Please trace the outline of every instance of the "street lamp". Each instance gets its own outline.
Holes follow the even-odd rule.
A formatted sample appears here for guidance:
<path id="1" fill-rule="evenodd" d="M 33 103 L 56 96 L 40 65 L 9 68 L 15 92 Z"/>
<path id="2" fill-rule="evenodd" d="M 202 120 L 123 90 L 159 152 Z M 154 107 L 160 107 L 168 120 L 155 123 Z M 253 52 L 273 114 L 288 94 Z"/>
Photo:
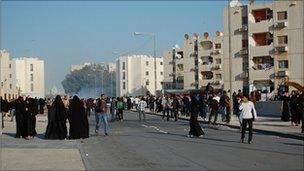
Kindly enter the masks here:
<path id="1" fill-rule="evenodd" d="M 138 32 L 137 32 L 134 32 L 134 36 L 146 35 L 154 37 L 153 38 L 153 51 L 154 55 L 153 53 L 154 57 L 154 74 L 155 84 L 154 82 L 155 86 L 154 84 L 155 88 L 155 94 L 156 96 L 157 84 L 157 69 L 156 65 L 157 67 L 156 58 L 156 37 L 155 33 Z"/>

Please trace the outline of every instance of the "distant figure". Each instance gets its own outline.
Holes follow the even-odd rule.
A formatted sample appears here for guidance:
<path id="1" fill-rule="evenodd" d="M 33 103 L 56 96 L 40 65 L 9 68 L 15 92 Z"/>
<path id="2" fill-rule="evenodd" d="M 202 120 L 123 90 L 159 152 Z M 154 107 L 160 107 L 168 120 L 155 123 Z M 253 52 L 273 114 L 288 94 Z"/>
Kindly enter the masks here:
<path id="1" fill-rule="evenodd" d="M 288 92 L 285 92 L 282 98 L 281 112 L 282 112 L 281 120 L 284 121 L 290 121 L 290 113 L 289 104 L 290 98 Z"/>
<path id="2" fill-rule="evenodd" d="M 26 107 L 27 108 L 26 113 L 26 119 L 28 120 L 24 121 L 28 123 L 25 123 L 26 127 L 26 134 L 25 138 L 27 139 L 31 139 L 33 138 L 37 135 L 36 128 L 36 116 L 38 113 L 38 100 L 36 99 L 31 98 L 27 98 Z"/>
<path id="3" fill-rule="evenodd" d="M 101 94 L 101 96 L 97 101 L 97 103 L 95 109 L 96 113 L 95 115 L 96 125 L 95 132 L 97 135 L 99 130 L 100 124 L 102 121 L 104 125 L 104 132 L 107 137 L 108 133 L 108 129 L 107 112 L 107 103 L 106 101 L 107 97 L 103 94 Z"/>
<path id="4" fill-rule="evenodd" d="M 253 122 L 256 118 L 257 120 L 257 114 L 255 108 L 254 103 L 248 100 L 249 98 L 249 96 L 248 95 L 244 95 L 242 99 L 242 101 L 239 108 L 242 112 L 241 114 L 242 122 L 241 136 L 241 140 L 242 144 L 244 142 L 246 127 L 247 129 L 247 124 L 249 125 L 248 128 L 249 132 L 248 143 L 251 144 L 252 138 L 253 126 Z"/>
<path id="5" fill-rule="evenodd" d="M 123 98 L 122 97 L 118 97 L 117 99 L 116 106 L 118 119 L 121 121 L 123 121 L 123 111 L 125 107 L 124 105 Z"/>
<path id="6" fill-rule="evenodd" d="M 138 109 L 139 117 L 139 121 L 143 120 L 142 119 L 142 115 L 145 123 L 146 122 L 146 118 L 145 109 L 147 106 L 147 104 L 144 97 L 142 97 L 138 104 Z"/>
<path id="7" fill-rule="evenodd" d="M 73 139 L 88 138 L 89 136 L 89 128 L 88 119 L 84 106 L 83 107 L 81 100 L 77 97 L 79 96 L 74 96 L 70 104 L 70 106 L 68 112 L 68 119 L 70 124 L 69 135 L 69 139 Z"/>
<path id="8" fill-rule="evenodd" d="M 55 100 L 50 107 L 48 114 L 48 123 L 45 135 L 46 140 L 47 139 L 61 139 L 59 140 L 66 139 L 67 137 L 66 116 L 66 109 L 60 96 L 58 94 L 55 99 Z"/>
<path id="9" fill-rule="evenodd" d="M 191 100 L 190 105 L 190 126 L 189 137 L 194 137 L 192 136 L 200 137 L 204 135 L 205 134 L 202 129 L 197 120 L 199 112 L 199 102 L 195 96 L 196 95 L 192 94 L 190 96 Z"/>

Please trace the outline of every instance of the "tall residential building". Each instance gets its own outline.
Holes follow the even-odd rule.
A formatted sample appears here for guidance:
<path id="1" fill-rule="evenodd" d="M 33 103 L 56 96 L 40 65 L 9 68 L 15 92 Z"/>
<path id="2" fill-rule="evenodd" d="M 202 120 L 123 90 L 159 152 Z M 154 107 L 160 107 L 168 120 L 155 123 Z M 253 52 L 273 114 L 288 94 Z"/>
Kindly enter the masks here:
<path id="1" fill-rule="evenodd" d="M 281 85 L 287 77 L 291 81 L 304 85 L 304 55 L 303 51 L 304 47 L 303 32 L 303 5 L 303 1 L 274 1 L 270 3 L 261 3 L 232 7 L 224 9 L 223 18 L 224 16 L 224 77 L 225 89 L 230 89 L 230 80 L 232 84 L 231 90 L 236 92 L 238 88 L 250 91 L 257 89 L 263 92 L 270 92 L 280 89 L 285 91 L 287 87 Z"/>
<path id="2" fill-rule="evenodd" d="M 148 91 L 152 94 L 156 94 L 155 87 L 154 57 L 150 56 L 142 55 L 125 55 L 127 56 L 122 56 L 117 59 L 116 64 L 117 73 L 116 78 L 116 95 L 119 96 L 129 95 L 134 96 L 145 95 Z M 163 74 L 163 58 L 156 58 L 156 68 L 157 73 L 156 77 L 157 87 L 157 91 L 162 89 L 161 83 L 164 77 Z"/>
<path id="3" fill-rule="evenodd" d="M 13 81 L 13 85 L 15 85 L 20 88 L 19 89 L 21 95 L 35 97 L 40 98 L 44 98 L 45 96 L 45 92 L 44 71 L 44 61 L 37 58 L 27 58 L 23 57 L 21 58 L 16 58 L 12 60 L 13 75 L 15 75 L 15 79 Z"/>
<path id="4" fill-rule="evenodd" d="M 192 37 L 185 33 L 183 45 L 181 48 L 174 48 L 164 54 L 164 76 L 163 89 L 166 91 L 174 91 L 182 89 L 185 90 L 193 90 L 203 88 L 209 83 L 216 89 L 221 89 L 223 86 L 222 58 L 223 56 L 222 48 L 223 41 L 222 32 L 221 34 L 218 30 L 215 37 L 211 38 L 207 32 L 205 32 L 203 37 L 199 37 L 197 33 Z"/>
<path id="5" fill-rule="evenodd" d="M 18 97 L 18 86 L 17 88 L 15 84 L 13 84 L 13 80 L 15 79 L 15 74 L 14 76 L 12 66 L 12 62 L 10 59 L 10 53 L 4 50 L 0 50 L 0 96 L 8 100 L 13 99 Z"/>

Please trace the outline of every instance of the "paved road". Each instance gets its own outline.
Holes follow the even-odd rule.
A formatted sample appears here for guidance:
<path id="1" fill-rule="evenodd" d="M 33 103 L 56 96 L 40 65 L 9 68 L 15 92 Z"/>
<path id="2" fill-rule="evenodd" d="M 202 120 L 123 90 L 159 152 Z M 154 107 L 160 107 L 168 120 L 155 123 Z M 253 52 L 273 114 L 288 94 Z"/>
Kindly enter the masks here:
<path id="1" fill-rule="evenodd" d="M 125 118 L 124 122 L 119 122 L 111 123 L 111 129 L 110 136 L 99 135 L 99 136 L 94 135 L 94 115 L 90 119 L 90 128 L 91 138 L 84 140 L 80 140 L 79 147 L 86 169 L 91 170 L 189 170 L 256 170 L 260 169 L 267 170 L 303 170 L 303 154 L 304 146 L 303 141 L 293 139 L 283 138 L 255 133 L 254 135 L 253 144 L 239 143 L 240 135 L 239 131 L 225 127 L 209 127 L 205 128 L 206 136 L 203 138 L 191 138 L 185 137 L 189 129 L 189 125 L 187 121 L 170 122 L 162 121 L 160 117 L 156 116 L 148 115 L 148 123 L 138 121 L 136 112 L 125 112 Z"/>

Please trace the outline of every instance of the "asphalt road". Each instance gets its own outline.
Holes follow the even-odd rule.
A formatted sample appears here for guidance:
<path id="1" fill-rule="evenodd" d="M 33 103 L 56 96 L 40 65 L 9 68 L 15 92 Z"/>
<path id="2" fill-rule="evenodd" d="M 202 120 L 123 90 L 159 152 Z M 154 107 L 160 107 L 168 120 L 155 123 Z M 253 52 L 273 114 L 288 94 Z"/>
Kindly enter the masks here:
<path id="1" fill-rule="evenodd" d="M 90 132 L 91 136 L 89 139 L 79 140 L 79 147 L 86 169 L 91 170 L 303 170 L 303 156 L 304 146 L 303 141 L 294 139 L 283 138 L 279 137 L 254 133 L 252 144 L 240 143 L 240 131 L 222 126 L 208 127 L 207 125 L 204 129 L 206 134 L 203 138 L 189 138 L 186 136 L 189 130 L 189 123 L 186 121 L 171 122 L 164 121 L 158 116 L 147 115 L 147 122 L 139 122 L 137 113 L 131 112 L 124 112 L 125 121 L 110 123 L 111 130 L 109 136 L 104 136 L 100 130 L 100 135 L 96 136 L 94 132 L 95 121 L 93 114 L 90 119 Z"/>

